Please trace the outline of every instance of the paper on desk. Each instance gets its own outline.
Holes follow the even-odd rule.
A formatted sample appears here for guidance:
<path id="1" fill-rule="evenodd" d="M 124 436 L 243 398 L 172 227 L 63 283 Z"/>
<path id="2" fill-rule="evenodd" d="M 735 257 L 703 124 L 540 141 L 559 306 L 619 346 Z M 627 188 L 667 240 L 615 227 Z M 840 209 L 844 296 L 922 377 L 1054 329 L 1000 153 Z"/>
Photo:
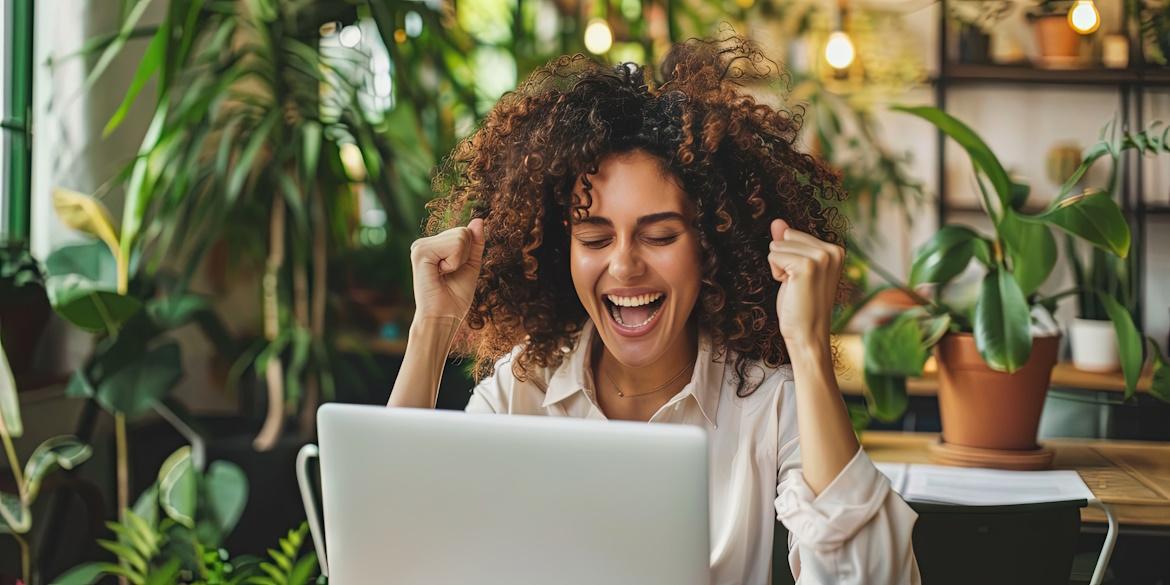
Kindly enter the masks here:
<path id="1" fill-rule="evenodd" d="M 1043 471 L 1011 471 L 976 468 L 962 468 L 921 464 L 877 463 L 877 468 L 890 478 L 892 488 L 908 501 L 968 505 L 1011 505 L 1080 500 L 1094 500 L 1094 496 L 1077 472 L 1069 470 Z"/>

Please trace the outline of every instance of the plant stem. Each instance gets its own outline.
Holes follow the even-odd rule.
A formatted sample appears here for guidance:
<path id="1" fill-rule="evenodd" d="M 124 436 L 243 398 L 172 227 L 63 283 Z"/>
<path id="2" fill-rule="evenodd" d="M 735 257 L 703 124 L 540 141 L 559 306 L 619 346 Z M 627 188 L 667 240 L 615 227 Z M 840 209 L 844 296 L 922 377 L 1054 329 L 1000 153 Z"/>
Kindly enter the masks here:
<path id="1" fill-rule="evenodd" d="M 859 247 L 850 245 L 850 253 L 856 254 L 870 268 L 892 286 L 900 290 L 908 295 L 918 303 L 928 306 L 939 306 L 938 304 L 924 297 L 902 282 L 890 272 L 872 260 L 866 253 L 862 252 Z"/>
<path id="2" fill-rule="evenodd" d="M 124 521 L 126 511 L 129 505 L 128 453 L 126 431 L 126 422 L 124 413 L 116 412 L 115 419 L 116 461 L 118 513 L 120 521 Z"/>
<path id="3" fill-rule="evenodd" d="M 975 178 L 984 208 L 996 229 L 997 233 L 1000 220 L 992 206 L 992 203 L 986 187 L 983 182 L 978 169 L 975 169 Z"/>
<path id="4" fill-rule="evenodd" d="M 118 517 L 120 522 L 125 523 L 127 510 L 129 505 L 128 451 L 127 446 L 125 414 L 121 412 L 115 412 L 116 469 Z M 123 575 L 119 575 L 119 585 L 128 585 L 128 579 Z M 123 567 L 127 567 L 125 559 L 119 562 Z"/>
<path id="5" fill-rule="evenodd" d="M 25 585 L 31 585 L 31 556 L 28 543 L 22 536 L 13 532 L 12 535 L 18 544 L 20 551 L 22 577 Z"/>
<path id="6" fill-rule="evenodd" d="M 6 456 L 8 459 L 21 501 L 25 504 L 29 504 L 25 500 L 25 487 L 23 473 L 17 457 L 15 451 L 12 440 L 2 421 L 0 421 L 0 437 L 2 437 Z"/>

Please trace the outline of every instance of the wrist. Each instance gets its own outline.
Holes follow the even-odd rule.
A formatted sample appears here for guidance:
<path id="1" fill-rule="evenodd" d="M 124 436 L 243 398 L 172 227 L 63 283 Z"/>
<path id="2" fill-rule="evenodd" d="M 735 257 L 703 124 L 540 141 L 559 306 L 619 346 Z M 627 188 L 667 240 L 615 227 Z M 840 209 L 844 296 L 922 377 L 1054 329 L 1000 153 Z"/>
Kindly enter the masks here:
<path id="1" fill-rule="evenodd" d="M 791 341 L 786 339 L 786 346 L 790 360 L 795 368 L 811 364 L 826 363 L 831 365 L 833 354 L 830 337 L 827 333 L 822 335 L 814 335 L 792 339 Z"/>
<path id="2" fill-rule="evenodd" d="M 408 334 L 408 343 L 415 345 L 433 348 L 440 345 L 447 348 L 455 337 L 462 323 L 462 319 L 455 316 L 428 316 L 416 315 L 411 323 Z"/>

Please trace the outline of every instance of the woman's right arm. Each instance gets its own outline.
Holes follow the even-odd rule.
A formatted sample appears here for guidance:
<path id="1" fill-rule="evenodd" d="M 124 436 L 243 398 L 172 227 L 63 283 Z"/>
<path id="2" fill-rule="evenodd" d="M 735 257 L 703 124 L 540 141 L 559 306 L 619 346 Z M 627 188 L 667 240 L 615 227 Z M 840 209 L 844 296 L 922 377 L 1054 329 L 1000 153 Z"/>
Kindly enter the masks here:
<path id="1" fill-rule="evenodd" d="M 483 219 L 472 219 L 467 227 L 456 227 L 431 237 L 416 240 L 411 249 L 412 274 L 416 309 L 409 333 L 404 359 L 388 402 L 389 407 L 435 408 L 438 387 L 450 347 L 471 305 L 482 262 L 484 246 Z"/>

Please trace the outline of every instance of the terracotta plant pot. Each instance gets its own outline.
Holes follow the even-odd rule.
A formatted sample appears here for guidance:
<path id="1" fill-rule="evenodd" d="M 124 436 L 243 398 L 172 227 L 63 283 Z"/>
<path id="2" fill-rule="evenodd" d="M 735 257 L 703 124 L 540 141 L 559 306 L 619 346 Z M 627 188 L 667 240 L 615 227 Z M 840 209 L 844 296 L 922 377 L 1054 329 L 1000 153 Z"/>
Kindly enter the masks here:
<path id="1" fill-rule="evenodd" d="M 1041 65 L 1057 67 L 1073 65 L 1079 57 L 1080 51 L 1080 35 L 1072 29 L 1067 20 L 1067 14 L 1048 14 L 1033 16 L 1033 26 L 1041 59 Z"/>
<path id="2" fill-rule="evenodd" d="M 949 334 L 933 349 L 938 362 L 939 402 L 944 443 L 968 447 L 1002 450 L 1031 450 L 1037 448 L 1036 438 L 1040 416 L 1048 389 L 1052 370 L 1057 361 L 1060 336 L 1035 338 L 1030 358 L 1023 368 L 1011 374 L 993 370 L 981 359 L 972 334 Z"/>

